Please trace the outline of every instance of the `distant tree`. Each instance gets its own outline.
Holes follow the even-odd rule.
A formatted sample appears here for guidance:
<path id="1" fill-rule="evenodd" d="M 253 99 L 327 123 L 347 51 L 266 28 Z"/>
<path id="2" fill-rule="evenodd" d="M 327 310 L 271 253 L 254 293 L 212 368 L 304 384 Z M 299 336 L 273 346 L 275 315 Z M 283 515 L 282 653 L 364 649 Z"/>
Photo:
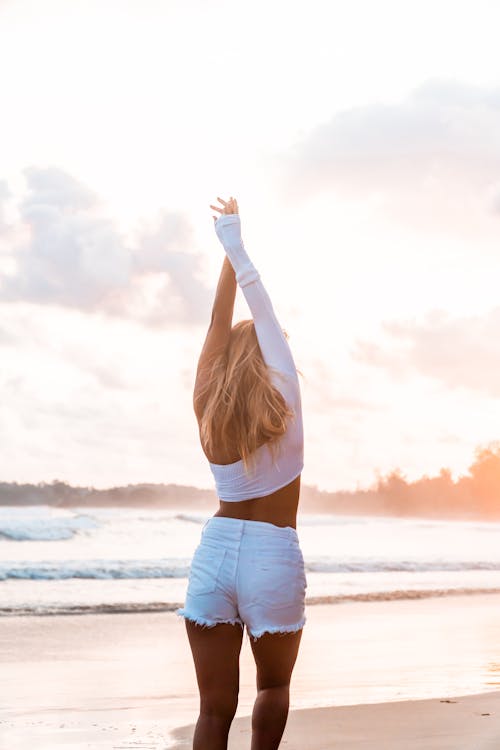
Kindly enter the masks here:
<path id="1" fill-rule="evenodd" d="M 485 447 L 478 447 L 475 451 L 475 460 L 468 469 L 470 476 L 470 487 L 475 499 L 478 504 L 481 511 L 485 512 L 489 515 L 500 515 L 500 441 L 493 441 Z"/>
<path id="2" fill-rule="evenodd" d="M 384 477 L 379 477 L 376 487 L 376 492 L 384 501 L 384 507 L 389 511 L 399 514 L 406 514 L 411 512 L 411 488 L 401 470 L 397 467 Z"/>

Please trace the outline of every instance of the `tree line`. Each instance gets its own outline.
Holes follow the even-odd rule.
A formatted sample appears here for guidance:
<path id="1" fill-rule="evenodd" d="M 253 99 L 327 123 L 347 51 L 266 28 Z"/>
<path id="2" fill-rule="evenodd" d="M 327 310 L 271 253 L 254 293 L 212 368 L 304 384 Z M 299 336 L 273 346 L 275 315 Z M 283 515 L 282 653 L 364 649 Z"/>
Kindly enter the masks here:
<path id="1" fill-rule="evenodd" d="M 405 516 L 420 516 L 438 518 L 460 518 L 500 520 L 500 440 L 475 449 L 474 459 L 466 474 L 454 481 L 449 468 L 442 468 L 437 476 L 424 476 L 412 482 L 408 481 L 398 467 L 385 475 L 379 475 L 373 485 L 364 490 L 320 491 L 317 487 L 304 485 L 302 489 L 300 511 L 305 512 Z M 174 484 L 146 483 L 99 489 L 92 487 L 76 487 L 55 478 L 51 483 L 25 484 L 14 482 L 0 482 L 0 505 L 48 505 L 64 507 L 116 506 L 210 510 L 217 500 L 213 490 Z"/>

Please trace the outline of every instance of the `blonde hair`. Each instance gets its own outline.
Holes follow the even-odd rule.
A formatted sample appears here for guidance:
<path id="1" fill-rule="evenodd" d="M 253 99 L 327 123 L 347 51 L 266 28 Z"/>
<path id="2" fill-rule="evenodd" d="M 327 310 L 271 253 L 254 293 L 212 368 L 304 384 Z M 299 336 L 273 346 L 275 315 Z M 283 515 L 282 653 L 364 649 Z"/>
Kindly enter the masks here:
<path id="1" fill-rule="evenodd" d="M 287 430 L 286 420 L 294 414 L 282 395 L 271 383 L 270 370 L 263 359 L 256 334 L 253 320 L 242 320 L 232 327 L 228 343 L 224 351 L 211 361 L 204 388 L 197 396 L 205 402 L 200 424 L 200 438 L 205 451 L 210 455 L 217 446 L 230 454 L 235 449 L 242 459 L 246 472 L 253 463 L 252 453 L 263 443 L 268 443 L 274 457 L 276 456 L 277 441 Z"/>

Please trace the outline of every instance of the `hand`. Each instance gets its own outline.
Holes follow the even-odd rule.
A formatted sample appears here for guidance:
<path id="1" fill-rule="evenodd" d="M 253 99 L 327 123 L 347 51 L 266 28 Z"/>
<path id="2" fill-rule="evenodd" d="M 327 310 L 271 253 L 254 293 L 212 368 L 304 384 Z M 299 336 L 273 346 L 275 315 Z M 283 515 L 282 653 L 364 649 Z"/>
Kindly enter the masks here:
<path id="1" fill-rule="evenodd" d="M 225 201 L 219 197 L 216 199 L 223 204 L 223 208 L 214 205 L 210 205 L 211 208 L 218 211 L 222 214 L 238 214 L 238 207 L 236 199 L 231 196 L 228 202 Z M 213 215 L 214 222 L 216 222 L 219 217 Z"/>
<path id="2" fill-rule="evenodd" d="M 232 197 L 226 202 L 218 196 L 218 200 L 224 205 L 221 207 L 214 205 L 209 206 L 222 214 L 217 217 L 213 215 L 215 231 L 226 252 L 229 247 L 242 245 L 241 232 L 241 223 L 239 214 L 237 201 Z M 228 216 L 228 222 L 218 221 L 224 216 Z"/>

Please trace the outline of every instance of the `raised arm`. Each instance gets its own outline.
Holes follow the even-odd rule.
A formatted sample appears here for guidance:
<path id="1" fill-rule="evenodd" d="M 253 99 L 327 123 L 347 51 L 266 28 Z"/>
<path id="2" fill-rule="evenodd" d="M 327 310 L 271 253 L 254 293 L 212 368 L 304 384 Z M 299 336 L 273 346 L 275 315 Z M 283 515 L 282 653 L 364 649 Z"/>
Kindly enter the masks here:
<path id="1" fill-rule="evenodd" d="M 225 257 L 220 274 L 212 310 L 211 320 L 202 350 L 199 358 L 193 396 L 193 407 L 198 418 L 202 415 L 204 407 L 204 400 L 203 396 L 211 363 L 215 357 L 222 353 L 228 342 L 232 325 L 233 312 L 237 285 L 234 271 L 229 259 Z"/>
<path id="2" fill-rule="evenodd" d="M 241 288 L 249 306 L 254 322 L 256 333 L 264 360 L 268 366 L 282 373 L 289 378 L 298 381 L 296 369 L 292 354 L 284 333 L 278 321 L 268 294 L 262 282 L 259 274 L 246 252 L 241 235 L 241 227 L 239 214 L 222 214 L 215 222 L 215 229 L 236 274 L 236 281 Z"/>

